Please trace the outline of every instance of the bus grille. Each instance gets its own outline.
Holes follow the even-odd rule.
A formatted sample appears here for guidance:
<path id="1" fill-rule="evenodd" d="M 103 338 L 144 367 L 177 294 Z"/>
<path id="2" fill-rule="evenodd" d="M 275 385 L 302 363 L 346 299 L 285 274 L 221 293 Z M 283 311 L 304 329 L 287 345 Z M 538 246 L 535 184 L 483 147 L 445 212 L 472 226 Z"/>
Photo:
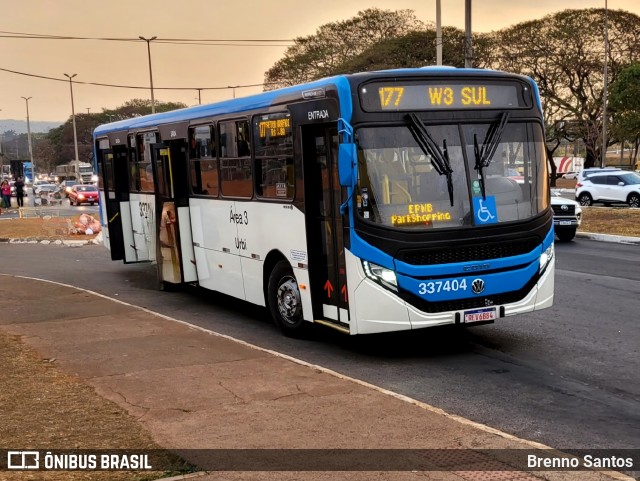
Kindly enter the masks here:
<path id="1" fill-rule="evenodd" d="M 540 242 L 538 238 L 532 238 L 506 241 L 479 243 L 479 244 L 425 248 L 417 250 L 404 250 L 399 252 L 397 256 L 397 260 L 413 265 L 428 265 L 445 264 L 474 261 L 481 261 L 527 254 L 539 246 Z"/>
<path id="2" fill-rule="evenodd" d="M 430 302 L 412 294 L 406 291 L 402 291 L 398 294 L 404 301 L 425 313 L 435 313 L 451 311 L 459 311 L 485 307 L 496 306 L 520 301 L 528 294 L 538 281 L 540 275 L 536 274 L 530 280 L 524 287 L 519 290 L 490 296 L 481 296 L 463 299 L 435 302 Z"/>

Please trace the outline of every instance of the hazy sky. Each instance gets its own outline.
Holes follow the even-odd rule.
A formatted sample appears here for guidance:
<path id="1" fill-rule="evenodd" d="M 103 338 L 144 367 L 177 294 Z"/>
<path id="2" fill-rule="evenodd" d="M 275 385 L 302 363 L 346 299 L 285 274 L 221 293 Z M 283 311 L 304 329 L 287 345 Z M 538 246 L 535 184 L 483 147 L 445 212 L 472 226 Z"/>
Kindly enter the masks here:
<path id="1" fill-rule="evenodd" d="M 0 70 L 0 119 L 26 119 L 25 97 L 29 97 L 30 120 L 64 121 L 72 114 L 69 83 L 64 74 L 77 74 L 76 81 L 148 87 L 142 90 L 93 86 L 73 83 L 75 113 L 100 112 L 103 108 L 114 108 L 133 98 L 150 98 L 147 47 L 145 42 L 113 42 L 90 40 L 51 40 L 4 38 L 6 32 L 83 37 L 146 37 L 194 39 L 288 39 L 313 34 L 320 25 L 353 17 L 361 10 L 372 7 L 394 10 L 411 8 L 422 21 L 435 21 L 435 0 L 247 0 L 242 1 L 212 0 L 0 0 L 0 32 L 0 64 L 1 69 L 61 79 L 66 81 L 38 79 Z M 265 73 L 283 54 L 286 47 L 263 46 L 243 47 L 159 44 L 151 42 L 154 87 L 221 87 L 262 83 Z M 474 0 L 472 14 L 473 31 L 492 31 L 568 8 L 604 7 L 605 0 L 537 0 L 522 2 L 511 0 Z M 464 0 L 442 0 L 442 24 L 464 28 Z M 188 105 L 198 104 L 198 91 L 155 90 L 156 100 L 183 102 Z M 608 0 L 608 9 L 622 9 L 640 15 L 640 0 Z M 202 102 L 206 103 L 233 97 L 232 89 L 201 91 Z M 237 97 L 259 92 L 262 88 L 236 88 Z"/>

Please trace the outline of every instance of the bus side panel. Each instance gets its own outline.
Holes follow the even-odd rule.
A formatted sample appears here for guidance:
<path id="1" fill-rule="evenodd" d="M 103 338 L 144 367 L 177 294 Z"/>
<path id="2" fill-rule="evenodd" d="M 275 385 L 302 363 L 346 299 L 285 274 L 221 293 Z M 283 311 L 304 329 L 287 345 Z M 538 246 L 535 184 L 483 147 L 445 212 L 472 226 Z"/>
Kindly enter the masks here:
<path id="1" fill-rule="evenodd" d="M 130 207 L 132 224 L 134 241 L 138 261 L 154 261 L 156 256 L 156 247 L 155 195 L 151 194 L 130 193 Z"/>
<path id="2" fill-rule="evenodd" d="M 120 213 L 122 221 L 122 230 L 125 255 L 124 263 L 137 262 L 138 260 L 135 248 L 131 214 L 130 202 L 120 202 Z"/>
<path id="3" fill-rule="evenodd" d="M 99 193 L 100 199 L 99 204 L 100 216 L 102 227 L 103 245 L 109 250 L 111 250 L 110 243 L 109 231 L 108 226 L 108 219 L 106 209 L 106 198 L 104 190 L 100 190 Z"/>
<path id="4" fill-rule="evenodd" d="M 190 202 L 191 224 L 196 257 L 196 265 L 199 283 L 202 287 L 220 292 L 241 299 L 245 299 L 241 264 L 236 245 L 237 237 L 235 210 L 235 201 L 208 199 L 192 198 Z"/>
<path id="5" fill-rule="evenodd" d="M 309 280 L 307 267 L 308 261 L 305 228 L 305 217 L 301 211 L 292 207 L 292 205 L 265 201 L 249 203 L 236 202 L 237 211 L 242 214 L 242 223 L 237 223 L 239 250 L 239 254 L 242 259 L 244 286 L 247 301 L 263 306 L 265 305 L 263 285 L 264 261 L 269 253 L 275 250 L 283 254 L 293 268 L 298 284 L 309 286 Z M 313 320 L 310 293 L 310 289 L 300 289 L 304 316 L 306 320 Z"/>
<path id="6" fill-rule="evenodd" d="M 191 222 L 188 207 L 178 207 L 178 223 L 180 231 L 180 250 L 182 258 L 182 262 L 183 282 L 193 282 L 197 280 L 197 274 L 195 256 L 192 236 L 191 231 Z"/>
<path id="7" fill-rule="evenodd" d="M 202 246 L 204 245 L 204 238 L 202 230 L 201 215 L 201 207 L 196 205 L 194 199 L 192 199 L 189 207 L 191 234 L 197 273 L 197 279 L 201 286 L 205 287 L 204 283 L 205 283 L 209 280 L 211 276 L 206 260 L 205 250 Z"/>

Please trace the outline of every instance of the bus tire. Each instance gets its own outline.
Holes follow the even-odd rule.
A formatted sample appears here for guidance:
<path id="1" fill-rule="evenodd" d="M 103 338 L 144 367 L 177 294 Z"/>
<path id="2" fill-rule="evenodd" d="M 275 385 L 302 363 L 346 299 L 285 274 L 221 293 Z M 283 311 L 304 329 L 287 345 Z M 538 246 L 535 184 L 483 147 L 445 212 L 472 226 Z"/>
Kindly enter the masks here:
<path id="1" fill-rule="evenodd" d="M 267 293 L 269 310 L 278 328 L 286 335 L 292 337 L 298 337 L 302 335 L 306 327 L 306 323 L 303 318 L 301 297 L 299 287 L 292 270 L 290 266 L 286 261 L 282 260 L 277 263 L 270 274 Z"/>

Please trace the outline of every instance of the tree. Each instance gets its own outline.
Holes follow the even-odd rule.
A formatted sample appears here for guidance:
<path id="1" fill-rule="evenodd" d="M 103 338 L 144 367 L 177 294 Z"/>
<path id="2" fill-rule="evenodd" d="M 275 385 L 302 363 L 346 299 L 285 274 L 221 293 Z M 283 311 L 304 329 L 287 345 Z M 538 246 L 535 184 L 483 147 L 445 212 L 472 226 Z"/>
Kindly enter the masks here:
<path id="1" fill-rule="evenodd" d="M 611 109 L 612 114 L 611 131 L 614 136 L 622 143 L 626 140 L 631 142 L 633 147 L 629 159 L 631 165 L 635 164 L 638 154 L 638 149 L 640 146 L 640 63 L 634 63 L 620 71 L 615 82 L 612 83 L 608 105 Z"/>
<path id="2" fill-rule="evenodd" d="M 436 29 L 428 29 L 423 31 L 414 31 L 400 37 L 384 39 L 368 48 L 360 54 L 349 58 L 333 70 L 332 74 L 400 68 L 407 68 L 424 66 L 436 64 Z M 464 67 L 465 62 L 464 47 L 465 35 L 463 31 L 454 27 L 443 27 L 442 39 L 443 43 L 443 64 L 458 67 Z M 473 36 L 474 50 L 478 59 L 475 66 L 479 68 L 486 66 L 488 55 L 492 48 L 491 38 L 486 35 L 481 34 Z"/>
<path id="3" fill-rule="evenodd" d="M 496 33 L 497 56 L 494 61 L 494 67 L 531 76 L 538 84 L 547 117 L 555 121 L 569 120 L 579 128 L 579 135 L 584 141 L 587 151 L 585 167 L 593 166 L 602 153 L 603 79 L 603 30 L 605 19 L 605 9 L 586 9 L 582 10 L 567 10 L 536 20 L 521 23 Z M 622 10 L 608 10 L 608 32 L 610 43 L 608 59 L 609 80 L 614 82 L 622 66 L 640 59 L 640 17 Z"/>
<path id="4" fill-rule="evenodd" d="M 93 163 L 93 132 L 95 128 L 102 124 L 139 116 L 151 114 L 151 101 L 146 99 L 132 99 L 115 109 L 103 109 L 102 113 L 88 114 L 75 114 L 79 160 Z M 43 161 L 53 170 L 56 165 L 64 164 L 75 158 L 75 153 L 72 118 L 71 118 L 61 126 L 50 130 L 46 138 L 49 144 L 42 146 Z M 186 107 L 184 103 L 174 102 L 166 102 L 156 101 L 156 112 L 164 112 Z"/>
<path id="5" fill-rule="evenodd" d="M 265 82 L 267 90 L 306 82 L 333 75 L 337 66 L 358 55 L 369 47 L 387 39 L 399 37 L 411 31 L 425 30 L 424 24 L 416 18 L 413 10 L 402 10 L 394 11 L 371 8 L 358 12 L 357 16 L 350 19 L 326 24 L 319 27 L 315 34 L 305 37 L 299 37 L 294 40 L 294 45 L 288 48 L 283 58 L 274 64 L 265 74 Z"/>

